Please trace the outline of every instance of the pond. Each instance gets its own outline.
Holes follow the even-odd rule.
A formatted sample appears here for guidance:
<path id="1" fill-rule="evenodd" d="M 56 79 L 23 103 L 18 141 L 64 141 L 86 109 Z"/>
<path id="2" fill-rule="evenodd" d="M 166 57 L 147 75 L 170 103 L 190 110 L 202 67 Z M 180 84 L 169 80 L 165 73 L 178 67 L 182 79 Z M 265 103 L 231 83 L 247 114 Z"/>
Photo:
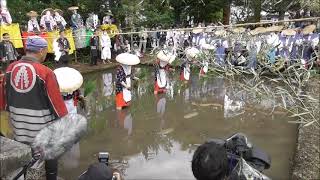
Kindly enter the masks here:
<path id="1" fill-rule="evenodd" d="M 90 127 L 87 136 L 60 160 L 59 176 L 65 179 L 76 179 L 92 163 L 97 162 L 98 152 L 109 152 L 111 162 L 125 174 L 125 179 L 194 179 L 191 169 L 191 161 L 193 153 L 198 145 L 211 138 L 226 138 L 235 133 L 240 132 L 245 133 L 253 144 L 265 150 L 272 158 L 271 168 L 264 173 L 273 179 L 289 179 L 290 170 L 297 136 L 297 126 L 287 122 L 291 120 L 283 109 L 275 109 L 271 114 L 273 101 L 269 99 L 262 99 L 257 96 L 253 96 L 241 91 L 235 83 L 218 76 L 199 80 L 198 76 L 192 77 L 189 85 L 179 82 L 177 73 L 171 77 L 171 88 L 167 94 L 155 96 L 153 92 L 153 85 L 154 81 L 152 68 L 139 68 L 138 72 L 143 78 L 136 86 L 131 107 L 122 111 L 115 111 L 113 87 L 114 70 L 84 75 L 87 81 L 94 80 L 96 84 L 94 92 L 87 97 L 88 103 L 88 115 Z"/>

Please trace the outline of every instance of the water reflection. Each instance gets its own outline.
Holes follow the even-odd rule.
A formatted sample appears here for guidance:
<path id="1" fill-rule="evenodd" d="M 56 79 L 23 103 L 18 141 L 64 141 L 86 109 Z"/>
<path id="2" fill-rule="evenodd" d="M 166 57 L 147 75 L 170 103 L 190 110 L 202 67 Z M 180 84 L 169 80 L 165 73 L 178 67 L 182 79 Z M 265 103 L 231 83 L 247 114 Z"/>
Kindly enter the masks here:
<path id="1" fill-rule="evenodd" d="M 61 175 L 67 179 L 74 179 L 86 169 L 90 163 L 95 162 L 99 151 L 108 151 L 112 159 L 119 162 L 117 166 L 125 173 L 126 179 L 193 179 L 190 162 L 195 148 L 194 144 L 200 144 L 210 138 L 224 138 L 236 132 L 242 132 L 248 135 L 252 142 L 270 154 L 272 158 L 272 167 L 266 174 L 275 179 L 287 179 L 290 168 L 290 160 L 294 151 L 296 135 L 296 126 L 286 123 L 289 119 L 286 113 L 274 113 L 282 110 L 273 110 L 278 101 L 271 99 L 266 99 L 256 94 L 244 91 L 236 83 L 227 81 L 220 77 L 201 79 L 197 76 L 191 77 L 190 84 L 181 84 L 178 79 L 178 75 L 173 76 L 170 82 L 170 91 L 166 94 L 154 96 L 153 91 L 154 80 L 152 71 L 147 69 L 141 69 L 137 72 L 145 74 L 146 79 L 142 79 L 135 87 L 133 93 L 133 99 L 131 107 L 119 112 L 115 110 L 114 95 L 110 93 L 110 89 L 104 84 L 113 84 L 111 80 L 113 71 L 88 75 L 84 78 L 96 80 L 97 88 L 93 94 L 88 98 L 89 104 L 90 129 L 88 135 L 80 143 L 80 160 L 77 168 L 72 171 L 62 168 Z M 188 114 L 189 118 L 183 118 Z"/>

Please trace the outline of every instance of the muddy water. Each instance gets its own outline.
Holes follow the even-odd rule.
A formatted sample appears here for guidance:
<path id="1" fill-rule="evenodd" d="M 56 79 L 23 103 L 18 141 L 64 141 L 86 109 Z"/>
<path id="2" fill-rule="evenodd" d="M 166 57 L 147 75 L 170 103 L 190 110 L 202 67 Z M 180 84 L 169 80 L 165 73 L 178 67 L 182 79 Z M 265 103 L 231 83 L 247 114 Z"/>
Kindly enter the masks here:
<path id="1" fill-rule="evenodd" d="M 197 144 L 201 144 L 206 140 L 212 138 L 225 138 L 235 133 L 244 132 L 255 145 L 265 150 L 272 158 L 272 167 L 265 173 L 273 179 L 288 179 L 296 140 L 296 125 L 288 124 L 289 119 L 287 114 L 280 109 L 275 109 L 273 114 L 271 106 L 276 103 L 269 99 L 263 99 L 256 95 L 243 92 L 236 84 L 218 77 L 199 80 L 198 76 L 192 77 L 190 84 L 184 84 L 174 80 L 169 92 L 165 95 L 153 96 L 153 75 L 149 70 L 143 69 L 139 71 L 141 76 L 148 77 L 141 80 L 135 89 L 133 102 L 130 108 L 119 112 L 115 110 L 113 90 L 112 86 L 114 78 L 113 71 L 86 75 L 86 80 L 96 80 L 96 90 L 87 98 L 89 103 L 88 114 L 90 121 L 90 127 L 88 135 L 66 155 L 60 161 L 60 176 L 66 179 L 75 179 L 92 163 L 97 161 L 97 153 L 105 151 L 110 153 L 110 161 L 124 173 L 126 179 L 194 179 L 191 170 L 191 160 Z M 176 74 L 172 79 L 178 79 Z"/>

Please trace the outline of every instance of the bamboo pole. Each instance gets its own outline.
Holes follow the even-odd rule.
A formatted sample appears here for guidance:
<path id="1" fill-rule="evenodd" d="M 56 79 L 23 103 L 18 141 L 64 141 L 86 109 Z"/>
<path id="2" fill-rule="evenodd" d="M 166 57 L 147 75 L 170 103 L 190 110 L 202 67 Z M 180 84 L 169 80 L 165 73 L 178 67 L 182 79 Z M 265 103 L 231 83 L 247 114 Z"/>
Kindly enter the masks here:
<path id="1" fill-rule="evenodd" d="M 171 29 L 166 29 L 151 31 L 143 31 L 147 33 L 160 32 L 179 31 L 191 31 L 197 29 L 201 29 L 214 28 L 212 29 L 221 28 L 232 28 L 248 26 L 257 25 L 276 24 L 288 22 L 292 22 L 311 21 L 319 21 L 320 19 L 320 17 L 313 17 L 309 18 L 304 18 L 296 19 L 286 20 L 267 22 L 246 23 L 241 24 L 227 25 L 210 26 L 204 27 L 183 28 Z M 140 31 L 136 32 L 134 32 L 130 31 L 132 32 L 116 33 L 110 33 L 110 35 L 129 35 L 138 34 L 142 33 Z M 71 37 L 75 38 L 78 37 L 87 37 L 91 35 L 82 35 L 80 36 L 66 36 L 66 38 Z M 25 40 L 29 38 L 27 38 L 12 38 L 9 40 Z M 54 39 L 57 37 L 46 37 L 46 39 Z"/>

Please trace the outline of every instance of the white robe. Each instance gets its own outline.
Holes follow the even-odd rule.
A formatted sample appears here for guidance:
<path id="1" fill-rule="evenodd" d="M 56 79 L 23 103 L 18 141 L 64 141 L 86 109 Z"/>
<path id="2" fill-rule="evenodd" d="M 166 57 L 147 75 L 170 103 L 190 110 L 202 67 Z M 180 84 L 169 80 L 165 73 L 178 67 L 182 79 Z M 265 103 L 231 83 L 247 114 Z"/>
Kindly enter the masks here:
<path id="1" fill-rule="evenodd" d="M 51 16 L 47 15 L 43 15 L 45 16 L 42 16 L 40 21 L 40 25 L 46 29 L 47 30 L 46 22 L 49 22 L 50 23 L 50 27 L 52 31 L 55 25 L 55 22 L 53 17 L 50 15 Z"/>
<path id="2" fill-rule="evenodd" d="M 60 21 L 64 28 L 67 24 L 65 20 L 62 16 L 58 15 L 57 17 L 57 14 L 54 18 L 55 23 L 57 26 L 59 22 L 60 24 Z"/>
<path id="3" fill-rule="evenodd" d="M 100 37 L 101 43 L 100 41 L 102 49 L 101 55 L 101 58 L 102 60 L 111 59 L 111 41 L 109 36 L 107 35 L 109 34 L 103 34 L 101 38 Z"/>
<path id="4" fill-rule="evenodd" d="M 38 22 L 37 19 L 30 19 L 28 22 L 28 32 L 34 32 L 34 28 L 38 31 L 40 31 L 40 27 Z"/>
<path id="5" fill-rule="evenodd" d="M 12 18 L 9 11 L 5 8 L 1 9 L 0 10 L 0 23 L 1 23 L 0 25 L 7 24 L 11 24 L 12 22 Z M 4 20 L 5 18 L 6 22 Z"/>
<path id="6" fill-rule="evenodd" d="M 125 102 L 130 102 L 132 98 L 131 90 L 127 89 L 128 88 L 123 87 L 123 98 Z M 131 75 L 131 66 L 127 65 L 121 65 L 123 68 L 126 75 L 127 76 Z M 132 76 L 126 78 L 126 85 L 129 87 L 131 87 L 131 77 Z"/>
<path id="7" fill-rule="evenodd" d="M 165 88 L 167 85 L 167 78 L 165 69 L 163 69 L 159 68 L 159 73 L 157 75 L 157 83 L 160 89 L 161 88 Z M 168 63 L 169 62 L 160 61 L 160 67 L 165 67 Z"/>

